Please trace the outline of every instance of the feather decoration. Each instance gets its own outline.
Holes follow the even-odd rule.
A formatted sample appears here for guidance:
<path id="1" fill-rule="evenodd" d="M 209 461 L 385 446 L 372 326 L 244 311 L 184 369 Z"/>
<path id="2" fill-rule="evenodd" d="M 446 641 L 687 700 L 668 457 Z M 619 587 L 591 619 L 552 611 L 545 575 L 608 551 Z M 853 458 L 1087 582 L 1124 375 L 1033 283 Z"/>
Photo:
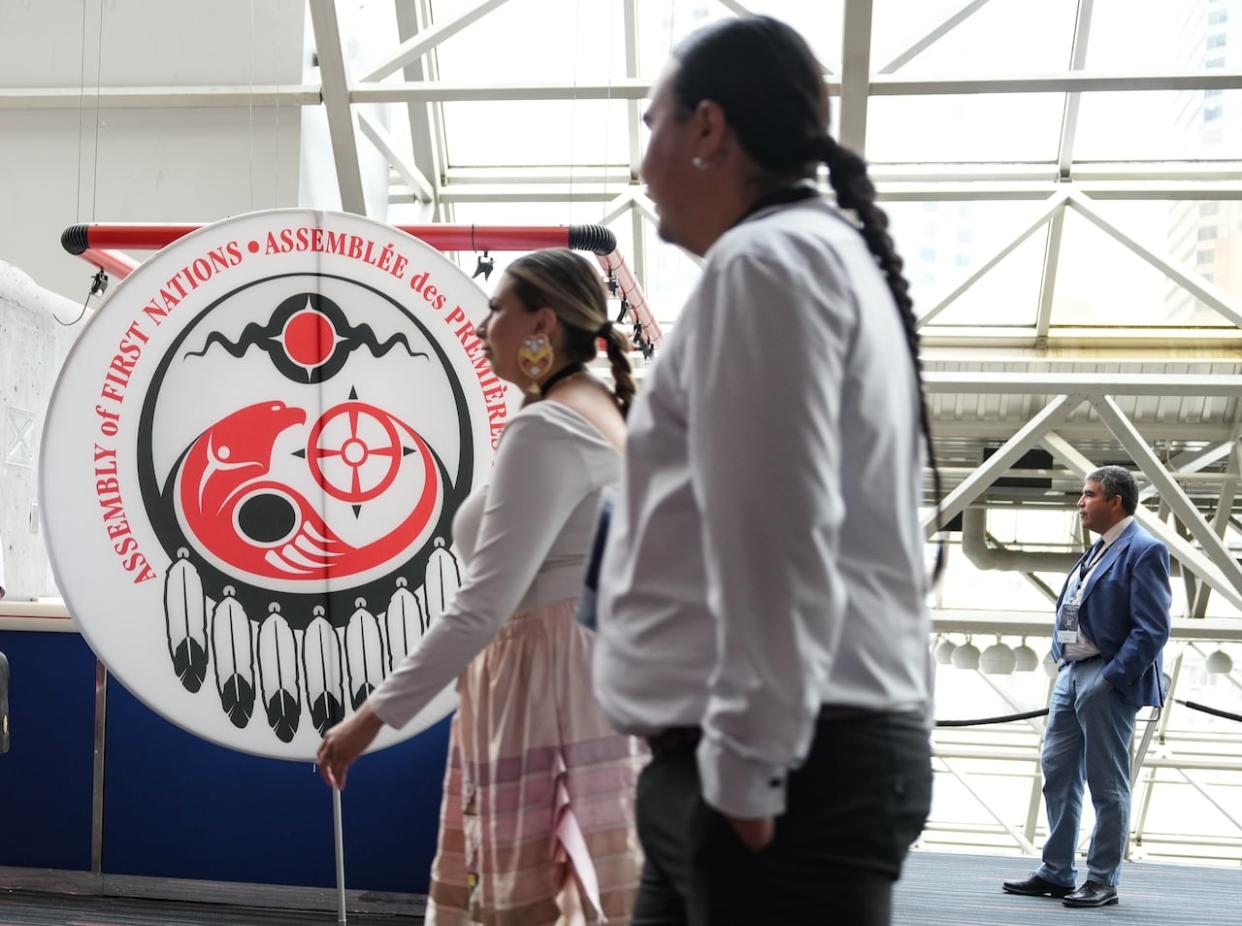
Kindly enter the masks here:
<path id="1" fill-rule="evenodd" d="M 461 583 L 460 571 L 455 557 L 442 538 L 436 538 L 434 543 L 436 548 L 429 557 L 426 569 L 423 589 L 426 609 L 424 631 L 450 606 Z"/>
<path id="2" fill-rule="evenodd" d="M 386 611 L 385 624 L 388 649 L 388 666 L 390 671 L 395 668 L 407 654 L 413 650 L 422 636 L 425 624 L 421 605 L 415 595 L 409 591 L 407 579 L 399 576 L 396 581 L 397 589 L 391 598 Z"/>
<path id="3" fill-rule="evenodd" d="M 299 685 L 296 640 L 288 622 L 279 612 L 279 605 L 274 603 L 269 606 L 269 614 L 260 627 L 258 638 L 258 661 L 262 698 L 269 724 L 281 742 L 291 742 L 297 730 L 301 712 L 301 691 Z"/>
<path id="4" fill-rule="evenodd" d="M 182 548 L 177 551 L 177 559 L 167 570 L 164 594 L 164 604 L 169 651 L 175 673 L 187 691 L 198 692 L 206 677 L 208 660 L 206 618 L 207 606 L 202 583 L 197 571 L 188 559 L 188 550 Z"/>
<path id="5" fill-rule="evenodd" d="M 302 637 L 304 684 L 313 724 L 321 736 L 344 718 L 343 675 L 341 646 L 336 631 L 324 617 L 324 608 L 316 605 L 313 610 L 314 617 Z"/>
<path id="6" fill-rule="evenodd" d="M 384 676 L 384 648 L 378 620 L 366 608 L 366 599 L 358 598 L 355 602 L 356 609 L 349 619 L 345 632 L 345 646 L 350 685 L 351 705 L 356 710 L 366 698 L 380 683 Z"/>
<path id="7" fill-rule="evenodd" d="M 216 605 L 212 614 L 211 634 L 212 652 L 217 688 L 224 711 L 237 728 L 246 728 L 254 711 L 255 694 L 254 656 L 250 620 L 240 602 L 234 597 L 235 589 L 231 586 L 224 586 L 223 597 Z"/>

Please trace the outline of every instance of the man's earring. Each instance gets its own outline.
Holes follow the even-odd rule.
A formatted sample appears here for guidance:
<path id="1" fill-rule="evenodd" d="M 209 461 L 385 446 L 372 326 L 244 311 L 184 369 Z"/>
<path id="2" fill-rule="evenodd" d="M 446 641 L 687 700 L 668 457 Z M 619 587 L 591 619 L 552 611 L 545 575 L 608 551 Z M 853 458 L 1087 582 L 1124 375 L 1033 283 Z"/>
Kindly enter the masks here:
<path id="1" fill-rule="evenodd" d="M 532 380 L 526 391 L 532 395 L 540 395 L 540 380 L 550 371 L 554 357 L 554 352 L 548 337 L 543 333 L 528 336 L 522 343 L 518 351 L 518 366 L 527 377 Z"/>
<path id="2" fill-rule="evenodd" d="M 708 166 L 707 161 L 703 158 L 699 156 L 693 157 L 691 162 L 693 167 L 700 171 L 706 170 Z"/>

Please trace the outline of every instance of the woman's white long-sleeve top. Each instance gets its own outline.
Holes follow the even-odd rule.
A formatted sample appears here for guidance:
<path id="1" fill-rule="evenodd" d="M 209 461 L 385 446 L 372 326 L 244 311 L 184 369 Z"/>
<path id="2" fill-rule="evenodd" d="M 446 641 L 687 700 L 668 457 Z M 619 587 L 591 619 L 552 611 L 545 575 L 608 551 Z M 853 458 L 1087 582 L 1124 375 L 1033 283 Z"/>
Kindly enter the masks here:
<path id="1" fill-rule="evenodd" d="M 449 608 L 434 622 L 418 645 L 368 699 L 378 716 L 389 726 L 402 727 L 463 671 L 511 615 L 579 595 L 599 508 L 601 491 L 619 478 L 621 455 L 584 417 L 560 402 L 548 399 L 523 408 L 506 426 L 489 483 L 470 495 L 455 515 L 453 530 L 456 551 L 466 564 L 462 584 Z"/>

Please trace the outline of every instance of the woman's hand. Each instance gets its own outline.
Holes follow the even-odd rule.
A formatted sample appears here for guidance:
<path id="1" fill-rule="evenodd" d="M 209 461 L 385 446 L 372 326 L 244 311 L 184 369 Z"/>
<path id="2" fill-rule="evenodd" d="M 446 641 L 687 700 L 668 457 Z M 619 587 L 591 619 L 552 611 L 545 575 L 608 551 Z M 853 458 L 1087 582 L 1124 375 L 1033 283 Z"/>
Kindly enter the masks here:
<path id="1" fill-rule="evenodd" d="M 330 729 L 325 736 L 317 752 L 317 759 L 322 777 L 331 786 L 344 790 L 349 766 L 361 755 L 374 739 L 383 725 L 383 721 L 375 714 L 369 703 L 365 702 L 353 716 Z"/>

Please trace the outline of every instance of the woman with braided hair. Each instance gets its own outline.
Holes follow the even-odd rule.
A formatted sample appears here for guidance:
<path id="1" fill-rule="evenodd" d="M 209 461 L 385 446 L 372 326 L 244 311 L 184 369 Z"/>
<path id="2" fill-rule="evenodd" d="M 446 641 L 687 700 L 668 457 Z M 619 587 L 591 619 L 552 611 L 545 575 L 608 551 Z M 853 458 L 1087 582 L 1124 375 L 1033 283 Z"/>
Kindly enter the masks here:
<path id="1" fill-rule="evenodd" d="M 508 265 L 478 332 L 496 374 L 525 391 L 526 403 L 505 428 L 490 481 L 464 501 L 453 522 L 455 547 L 466 561 L 465 575 L 456 596 L 420 642 L 352 717 L 327 732 L 318 756 L 328 782 L 343 788 L 348 768 L 385 724 L 402 727 L 455 677 L 460 706 L 452 722 L 438 848 L 431 874 L 427 922 L 439 926 L 542 926 L 628 923 L 641 865 L 633 814 L 634 782 L 647 753 L 638 740 L 612 731 L 590 694 L 591 634 L 573 620 L 603 491 L 618 478 L 625 439 L 624 417 L 634 395 L 624 334 L 608 322 L 605 291 L 598 270 L 570 251 L 548 250 L 525 255 Z M 606 342 L 615 386 L 611 390 L 586 370 L 601 338 Z"/>
<path id="2" fill-rule="evenodd" d="M 658 212 L 660 236 L 704 258 L 703 272 L 631 411 L 626 464 L 600 577 L 594 689 L 605 712 L 619 728 L 647 737 L 653 757 L 638 781 L 638 826 L 646 858 L 633 924 L 889 924 L 892 885 L 929 809 L 931 680 L 920 503 L 923 458 L 930 448 L 911 300 L 864 162 L 828 136 L 828 103 L 822 68 L 797 32 L 768 17 L 742 17 L 707 27 L 678 46 L 654 90 L 644 119 L 652 130 L 641 171 Z M 819 165 L 827 165 L 836 206 L 822 197 L 815 183 Z"/>

